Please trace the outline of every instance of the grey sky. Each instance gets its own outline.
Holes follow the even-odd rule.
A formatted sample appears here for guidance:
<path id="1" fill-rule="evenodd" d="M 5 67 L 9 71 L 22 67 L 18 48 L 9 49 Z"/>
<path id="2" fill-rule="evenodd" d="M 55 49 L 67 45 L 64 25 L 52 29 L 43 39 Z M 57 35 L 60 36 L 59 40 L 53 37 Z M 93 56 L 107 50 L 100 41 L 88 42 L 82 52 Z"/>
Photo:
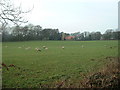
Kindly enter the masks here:
<path id="1" fill-rule="evenodd" d="M 31 23 L 35 25 L 40 25 L 44 28 L 57 28 L 61 31 L 69 33 L 71 33 L 81 31 L 79 32 L 87 31 L 91 31 L 89 32 L 96 31 L 101 31 L 103 34 L 106 29 L 117 29 L 118 25 L 118 1 L 120 0 L 19 0 L 22 4 L 23 9 L 27 9 L 31 8 L 34 3 L 34 9 L 30 13 L 25 16 L 29 21 L 29 23 Z M 18 4 L 17 0 L 14 2 Z"/>

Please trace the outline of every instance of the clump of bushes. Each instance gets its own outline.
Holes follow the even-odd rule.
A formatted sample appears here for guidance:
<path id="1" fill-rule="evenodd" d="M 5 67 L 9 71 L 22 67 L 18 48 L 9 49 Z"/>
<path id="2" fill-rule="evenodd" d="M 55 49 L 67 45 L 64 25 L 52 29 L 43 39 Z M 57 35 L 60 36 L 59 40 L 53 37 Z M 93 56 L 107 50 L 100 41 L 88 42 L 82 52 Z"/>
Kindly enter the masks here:
<path id="1" fill-rule="evenodd" d="M 96 73 L 91 74 L 84 78 L 84 79 L 81 84 L 82 84 L 82 87 L 87 88 L 119 88 L 120 86 L 120 66 L 119 68 L 120 64 L 119 62 L 120 58 L 112 58 L 114 57 L 110 58 L 109 57 L 110 61 L 103 69 Z"/>

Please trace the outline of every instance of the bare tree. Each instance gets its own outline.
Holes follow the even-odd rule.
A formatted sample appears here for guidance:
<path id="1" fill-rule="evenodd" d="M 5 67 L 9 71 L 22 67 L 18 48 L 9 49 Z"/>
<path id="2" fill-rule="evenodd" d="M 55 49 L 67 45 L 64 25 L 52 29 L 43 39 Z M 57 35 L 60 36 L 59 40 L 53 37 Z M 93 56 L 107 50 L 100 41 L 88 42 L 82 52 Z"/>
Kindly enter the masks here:
<path id="1" fill-rule="evenodd" d="M 30 12 L 32 9 L 27 11 L 22 11 L 21 4 L 20 6 L 16 6 L 10 1 L 12 0 L 0 0 L 0 16 L 1 30 L 5 30 L 4 29 L 6 26 L 7 25 L 11 22 L 16 25 L 20 25 L 22 23 L 27 23 L 28 21 L 23 18 L 23 14 Z"/>

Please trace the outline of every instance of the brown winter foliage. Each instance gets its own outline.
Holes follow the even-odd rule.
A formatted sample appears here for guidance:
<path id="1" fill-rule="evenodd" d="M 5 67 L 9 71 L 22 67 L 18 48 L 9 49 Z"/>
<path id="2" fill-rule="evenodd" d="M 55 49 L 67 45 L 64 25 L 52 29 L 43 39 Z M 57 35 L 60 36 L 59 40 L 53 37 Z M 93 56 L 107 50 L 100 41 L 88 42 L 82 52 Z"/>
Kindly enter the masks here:
<path id="1" fill-rule="evenodd" d="M 105 58 L 110 60 L 110 63 L 109 63 L 98 72 L 97 73 L 93 73 L 89 75 L 85 78 L 82 80 L 81 84 L 83 88 L 119 88 L 120 86 L 119 87 L 120 83 L 120 63 L 119 62 L 120 58 L 106 57 L 108 58 Z"/>

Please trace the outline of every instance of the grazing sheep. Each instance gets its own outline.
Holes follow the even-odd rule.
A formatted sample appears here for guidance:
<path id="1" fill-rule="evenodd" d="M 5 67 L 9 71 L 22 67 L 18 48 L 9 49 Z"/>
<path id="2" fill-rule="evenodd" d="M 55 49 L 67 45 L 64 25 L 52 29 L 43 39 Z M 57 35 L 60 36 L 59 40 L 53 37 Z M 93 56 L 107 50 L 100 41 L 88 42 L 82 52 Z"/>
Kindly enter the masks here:
<path id="1" fill-rule="evenodd" d="M 66 47 L 62 46 L 62 50 L 63 49 Z"/>
<path id="2" fill-rule="evenodd" d="M 35 48 L 36 51 L 38 48 Z"/>
<path id="3" fill-rule="evenodd" d="M 38 49 L 36 50 L 41 52 L 41 49 Z"/>
<path id="4" fill-rule="evenodd" d="M 46 47 L 47 46 L 43 46 L 44 50 Z"/>
<path id="5" fill-rule="evenodd" d="M 41 53 L 41 49 L 37 48 L 35 48 L 36 51 L 40 51 Z"/>
<path id="6" fill-rule="evenodd" d="M 27 47 L 29 49 L 32 47 Z"/>
<path id="7" fill-rule="evenodd" d="M 32 47 L 26 47 L 28 48 L 24 48 L 27 50 L 31 48 Z"/>
<path id="8" fill-rule="evenodd" d="M 17 48 L 21 48 L 23 47 L 19 47 Z"/>
<path id="9" fill-rule="evenodd" d="M 25 48 L 27 50 L 30 48 Z"/>
<path id="10" fill-rule="evenodd" d="M 47 46 L 45 49 L 46 50 L 48 50 Z"/>

